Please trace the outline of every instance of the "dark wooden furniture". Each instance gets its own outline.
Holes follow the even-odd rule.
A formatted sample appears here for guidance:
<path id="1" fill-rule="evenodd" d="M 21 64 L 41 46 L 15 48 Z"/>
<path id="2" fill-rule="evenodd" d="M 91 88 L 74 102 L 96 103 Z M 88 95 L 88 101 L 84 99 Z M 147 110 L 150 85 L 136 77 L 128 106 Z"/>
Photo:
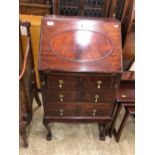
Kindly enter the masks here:
<path id="1" fill-rule="evenodd" d="M 128 5 L 132 5 L 132 1 L 131 3 L 132 0 L 111 0 L 110 4 L 109 13 L 109 17 L 112 17 L 117 19 L 121 21 L 122 23 L 123 20 L 128 7 L 130 6 Z"/>
<path id="2" fill-rule="evenodd" d="M 24 142 L 24 147 L 28 147 L 27 137 L 26 128 L 29 124 L 31 122 L 32 116 L 32 103 L 34 98 L 35 98 L 39 106 L 41 105 L 41 101 L 40 100 L 37 92 L 36 89 L 35 75 L 33 63 L 32 52 L 30 35 L 29 30 L 30 24 L 27 22 L 21 23 L 20 21 L 20 26 L 19 33 L 20 31 L 19 38 L 20 36 L 19 41 L 19 69 L 20 73 L 19 80 L 19 128 L 20 134 Z M 25 27 L 25 31 L 24 31 L 27 38 L 27 48 L 25 52 L 24 51 L 22 46 L 22 42 L 21 38 L 22 32 Z"/>
<path id="3" fill-rule="evenodd" d="M 129 106 L 124 106 L 125 109 L 125 113 L 122 121 L 118 130 L 117 132 L 114 128 L 114 135 L 117 143 L 118 142 L 119 142 L 123 129 L 127 120 L 129 116 L 130 115 L 135 116 L 135 107 L 134 106 L 130 107 L 131 106 L 127 107 Z"/>
<path id="4" fill-rule="evenodd" d="M 101 17 L 107 17 L 109 11 L 111 0 L 20 0 L 20 13 L 25 14 L 43 15 L 48 14 L 62 15 L 71 16 L 82 16 Z"/>
<path id="5" fill-rule="evenodd" d="M 60 16 L 45 16 L 42 21 L 39 60 L 39 68 L 41 83 L 41 88 L 43 100 L 44 113 L 43 122 L 48 131 L 47 140 L 51 140 L 52 136 L 49 125 L 48 124 L 52 122 L 98 122 L 100 129 L 100 139 L 105 140 L 105 136 L 108 131 L 111 122 L 115 99 L 116 90 L 118 89 L 122 71 L 122 63 L 121 32 L 120 23 L 113 19 L 107 19 L 83 18 L 73 17 L 75 18 Z"/>
<path id="6" fill-rule="evenodd" d="M 110 3 L 109 17 L 112 17 L 117 19 L 121 21 L 122 25 L 122 39 L 123 57 L 123 67 L 124 71 L 128 71 L 131 66 L 135 60 L 135 0 L 112 0 L 111 5 Z"/>
<path id="7" fill-rule="evenodd" d="M 122 36 L 123 52 L 123 69 L 127 71 L 131 66 L 135 60 L 135 1 L 133 0 L 131 0 L 129 4 L 127 10 L 126 8 L 126 12 L 122 21 Z"/>
<path id="8" fill-rule="evenodd" d="M 52 12 L 53 11 L 49 0 L 19 0 L 19 13 L 22 14 L 29 14 L 38 15 L 42 15 L 51 14 Z"/>
<path id="9" fill-rule="evenodd" d="M 20 134 L 24 142 L 24 147 L 28 147 L 27 136 L 26 131 L 26 127 L 29 123 L 31 119 L 31 114 L 30 105 L 27 98 L 26 93 L 24 82 L 23 78 L 22 77 L 21 75 L 21 80 L 19 82 L 19 128 Z M 21 72 L 23 63 L 23 58 L 21 38 L 19 40 L 19 69 Z"/>
<path id="10" fill-rule="evenodd" d="M 108 13 L 109 5 L 110 5 L 110 1 L 108 0 L 58 0 L 57 2 L 58 8 L 57 6 L 58 10 L 58 14 L 61 15 L 79 16 L 83 16 L 96 17 L 107 17 Z"/>
<path id="11" fill-rule="evenodd" d="M 121 19 L 122 23 L 122 42 L 124 48 L 124 44 L 126 40 L 126 39 L 130 33 L 135 31 L 135 0 L 130 0 L 130 1 L 125 10 L 124 15 L 123 14 Z"/>
<path id="12" fill-rule="evenodd" d="M 132 71 L 126 71 L 128 72 L 124 72 L 122 75 L 119 91 L 117 92 L 116 99 L 116 111 L 111 125 L 110 132 L 110 138 L 114 132 L 114 134 L 115 138 L 118 143 L 120 138 L 120 137 L 126 121 L 129 115 L 130 114 L 134 115 L 135 101 L 135 73 Z M 115 127 L 118 116 L 122 108 L 123 107 L 124 107 L 126 112 L 125 113 L 123 120 L 118 130 L 118 132 L 116 132 Z"/>
<path id="13" fill-rule="evenodd" d="M 123 67 L 124 71 L 128 71 L 134 62 L 135 60 L 135 14 L 134 1 L 133 1 L 131 2 L 130 3 L 130 7 L 128 9 L 123 22 L 122 25 L 122 38 L 123 40 L 122 39 L 123 51 Z"/>

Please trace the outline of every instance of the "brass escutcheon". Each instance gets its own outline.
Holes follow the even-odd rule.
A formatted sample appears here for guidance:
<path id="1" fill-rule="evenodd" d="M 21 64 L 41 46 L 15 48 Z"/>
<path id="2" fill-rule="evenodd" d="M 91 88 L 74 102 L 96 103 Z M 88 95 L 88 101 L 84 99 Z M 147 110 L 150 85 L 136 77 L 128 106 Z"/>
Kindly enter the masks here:
<path id="1" fill-rule="evenodd" d="M 94 99 L 95 97 L 95 101 L 97 104 L 99 97 L 99 95 L 95 95 Z"/>
<path id="2" fill-rule="evenodd" d="M 99 80 L 97 82 L 97 88 L 100 89 L 101 87 L 102 82 L 103 81 Z"/>
<path id="3" fill-rule="evenodd" d="M 60 112 L 60 116 L 63 116 L 63 111 L 65 110 L 61 109 L 59 110 Z"/>
<path id="4" fill-rule="evenodd" d="M 124 94 L 121 95 L 122 98 L 126 98 L 128 96 Z"/>
<path id="5" fill-rule="evenodd" d="M 59 84 L 59 88 L 62 88 L 64 82 L 61 78 L 58 82 Z"/>
<path id="6" fill-rule="evenodd" d="M 61 94 L 59 96 L 61 102 L 63 102 L 63 98 L 64 96 L 65 95 Z"/>
<path id="7" fill-rule="evenodd" d="M 92 111 L 93 116 L 95 116 L 97 111 L 98 110 L 94 109 Z"/>

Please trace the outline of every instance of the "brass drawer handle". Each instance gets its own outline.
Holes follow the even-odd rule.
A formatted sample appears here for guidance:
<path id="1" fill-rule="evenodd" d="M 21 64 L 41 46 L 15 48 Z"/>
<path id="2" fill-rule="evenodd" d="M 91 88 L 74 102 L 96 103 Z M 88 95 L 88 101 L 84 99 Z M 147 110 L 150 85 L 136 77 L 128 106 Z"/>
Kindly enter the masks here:
<path id="1" fill-rule="evenodd" d="M 60 79 L 58 82 L 59 84 L 59 88 L 62 88 L 63 86 L 64 81 Z"/>
<path id="2" fill-rule="evenodd" d="M 60 94 L 59 97 L 61 102 L 63 102 L 64 95 L 62 94 Z"/>
<path id="3" fill-rule="evenodd" d="M 99 80 L 97 82 L 97 88 L 100 89 L 102 84 L 102 82 L 103 81 Z"/>
<path id="4" fill-rule="evenodd" d="M 98 110 L 94 109 L 92 111 L 92 115 L 95 116 L 97 111 Z"/>
<path id="5" fill-rule="evenodd" d="M 95 103 L 97 103 L 99 98 L 99 95 L 95 95 L 94 99 L 95 97 Z"/>
<path id="6" fill-rule="evenodd" d="M 58 110 L 60 111 L 60 116 L 64 116 L 63 115 L 64 110 L 62 109 Z"/>
<path id="7" fill-rule="evenodd" d="M 128 96 L 124 94 L 121 95 L 122 98 L 126 98 Z"/>

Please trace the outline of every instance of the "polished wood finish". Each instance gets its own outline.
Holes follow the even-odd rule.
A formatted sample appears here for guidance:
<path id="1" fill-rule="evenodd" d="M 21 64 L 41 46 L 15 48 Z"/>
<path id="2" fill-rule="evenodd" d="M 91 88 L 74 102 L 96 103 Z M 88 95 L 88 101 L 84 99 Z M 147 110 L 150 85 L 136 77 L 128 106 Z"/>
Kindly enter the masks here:
<path id="1" fill-rule="evenodd" d="M 20 63 L 19 70 L 20 68 L 19 89 L 19 128 L 20 134 L 24 142 L 24 147 L 28 147 L 27 137 L 26 128 L 29 124 L 32 118 L 33 113 L 32 112 L 32 104 L 34 97 L 36 100 L 38 105 L 41 106 L 41 102 L 39 98 L 38 94 L 36 90 L 35 73 L 34 69 L 34 65 L 32 53 L 32 49 L 30 35 L 29 31 L 30 23 L 26 22 L 22 23 L 21 21 L 20 24 L 20 31 L 19 29 L 20 35 L 20 44 L 19 57 Z M 27 47 L 25 53 L 22 46 L 22 42 L 21 37 L 23 32 L 23 28 L 27 29 L 25 34 L 27 38 Z"/>
<path id="2" fill-rule="evenodd" d="M 117 5 L 117 0 L 111 0 L 109 8 L 108 17 L 113 18 L 115 17 L 115 13 Z"/>
<path id="3" fill-rule="evenodd" d="M 135 2 L 136 1 L 132 0 L 131 1 L 128 6 L 125 13 L 124 18 L 122 20 L 122 34 L 123 56 L 123 68 L 125 71 L 129 70 L 131 66 L 135 60 Z"/>
<path id="4" fill-rule="evenodd" d="M 130 68 L 134 62 L 135 60 L 135 32 L 130 32 L 127 37 L 123 48 L 123 65 L 124 71 L 126 71 L 130 70 Z"/>
<path id="5" fill-rule="evenodd" d="M 120 137 L 124 126 L 127 119 L 129 115 L 129 114 L 133 114 L 128 110 L 133 109 L 134 109 L 135 105 L 135 73 L 132 71 L 127 71 L 122 74 L 122 76 L 120 86 L 116 96 L 116 102 L 115 111 L 113 119 L 110 130 L 110 138 L 114 132 L 115 137 L 117 142 L 119 142 Z M 126 112 L 125 113 L 122 123 L 117 133 L 115 130 L 115 127 L 118 116 L 123 106 L 124 107 L 125 107 Z"/>
<path id="6" fill-rule="evenodd" d="M 131 32 L 135 31 L 134 30 L 135 18 L 135 0 L 130 0 L 130 2 L 127 7 L 125 11 L 126 11 L 124 14 L 124 15 L 121 20 L 122 22 L 122 41 L 123 47 L 125 42 L 125 41 L 127 37 L 130 33 Z"/>
<path id="7" fill-rule="evenodd" d="M 135 0 L 112 0 L 110 6 L 109 13 L 109 17 L 112 17 L 117 19 L 121 21 L 122 31 L 122 39 L 123 57 L 123 67 L 124 71 L 129 71 L 129 70 L 131 66 L 135 60 Z"/>
<path id="8" fill-rule="evenodd" d="M 110 72 L 108 73 L 122 72 L 121 56 L 122 51 L 120 46 L 121 40 L 120 32 L 121 32 L 120 24 L 117 20 L 107 19 L 102 20 L 94 18 L 89 19 L 85 18 L 81 19 L 77 18 L 72 18 L 60 16 L 57 19 L 56 16 L 46 16 L 42 22 L 41 36 L 42 41 L 40 45 L 40 49 L 42 53 L 40 53 L 40 57 L 41 61 L 39 63 L 39 70 L 47 70 L 64 71 L 75 72 L 73 71 L 80 72 Z M 59 37 L 63 38 L 63 44 L 61 38 L 59 42 L 55 42 Z M 96 47 L 95 51 L 101 51 L 96 53 L 91 49 L 89 49 L 95 47 Z M 66 50 L 72 50 L 67 53 Z M 90 50 L 90 54 L 87 54 L 89 51 Z M 77 34 L 77 29 L 79 30 Z M 98 37 L 100 39 L 95 39 Z M 56 65 L 51 65 L 54 63 Z M 46 43 L 50 43 L 49 45 Z M 104 42 L 104 46 L 102 45 Z M 103 64 L 104 61 L 104 66 Z M 93 47 L 92 46 L 93 43 Z"/>
<path id="9" fill-rule="evenodd" d="M 43 123 L 48 132 L 46 139 L 51 141 L 52 135 L 49 125 L 52 122 L 99 122 L 100 139 L 105 141 L 105 137 L 108 132 L 114 107 L 115 96 L 118 88 L 122 70 L 121 30 L 119 22 L 113 19 L 104 19 L 104 20 L 92 18 L 81 18 L 75 17 L 73 18 L 61 16 L 45 16 L 42 21 L 41 34 L 39 58 L 39 68 L 41 83 L 41 88 L 43 100 L 44 112 Z"/>

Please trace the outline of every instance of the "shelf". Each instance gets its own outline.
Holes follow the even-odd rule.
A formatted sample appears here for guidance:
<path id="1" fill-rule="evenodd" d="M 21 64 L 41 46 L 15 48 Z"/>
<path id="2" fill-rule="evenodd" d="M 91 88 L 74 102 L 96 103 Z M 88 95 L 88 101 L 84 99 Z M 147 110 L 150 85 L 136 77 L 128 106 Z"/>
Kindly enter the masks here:
<path id="1" fill-rule="evenodd" d="M 19 6 L 26 6 L 24 7 L 28 6 L 26 7 L 32 7 L 45 8 L 51 8 L 51 5 L 50 4 L 46 4 L 42 5 L 44 4 L 40 4 L 26 3 L 19 3 Z"/>

